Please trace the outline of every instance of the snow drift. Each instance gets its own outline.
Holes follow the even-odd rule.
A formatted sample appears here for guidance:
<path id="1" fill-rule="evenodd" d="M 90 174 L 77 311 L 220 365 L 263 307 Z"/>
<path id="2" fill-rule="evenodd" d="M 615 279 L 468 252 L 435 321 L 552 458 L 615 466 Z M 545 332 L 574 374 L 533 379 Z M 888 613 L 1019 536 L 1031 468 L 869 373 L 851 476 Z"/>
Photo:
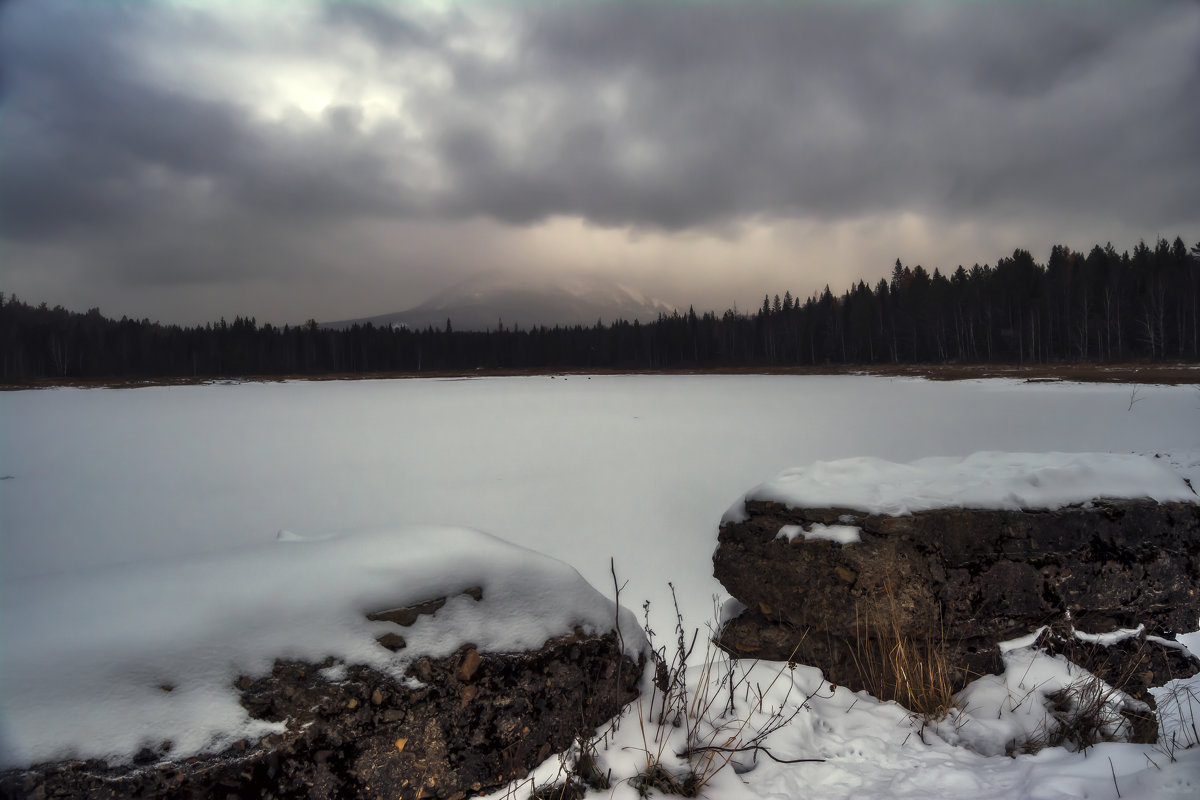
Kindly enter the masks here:
<path id="1" fill-rule="evenodd" d="M 262 736 L 279 726 L 250 719 L 233 690 L 237 676 L 265 676 L 277 658 L 319 663 L 330 657 L 341 663 L 366 665 L 401 679 L 406 666 L 417 656 L 442 657 L 469 641 L 482 651 L 513 652 L 538 648 L 548 639 L 581 628 L 589 634 L 612 630 L 618 609 L 568 565 L 474 530 L 420 527 L 306 541 L 291 536 L 272 544 L 204 557 L 113 567 L 52 578 L 5 582 L 3 589 L 4 627 L 0 663 L 0 698 L 5 726 L 0 768 L 71 757 L 125 761 L 146 744 L 171 740 L 173 759 L 221 748 L 238 739 Z M 423 602 L 439 596 L 450 597 L 435 617 L 424 616 L 403 631 L 407 646 L 396 654 L 377 644 L 376 637 L 399 628 L 389 623 L 369 621 L 366 613 Z M 623 609 L 620 618 L 630 655 L 640 646 L 636 618 Z M 481 602 L 459 593 L 481 587 Z"/>
<path id="2" fill-rule="evenodd" d="M 833 507 L 896 516 L 943 508 L 1023 510 L 1051 510 L 1105 498 L 1147 498 L 1162 502 L 1195 502 L 1198 496 L 1177 472 L 1139 455 L 1106 453 L 1014 453 L 987 451 L 960 457 L 929 457 L 902 464 L 871 457 L 848 458 L 789 469 L 749 491 L 724 514 L 723 522 L 741 522 L 746 520 L 745 501 L 777 502 L 792 507 Z"/>

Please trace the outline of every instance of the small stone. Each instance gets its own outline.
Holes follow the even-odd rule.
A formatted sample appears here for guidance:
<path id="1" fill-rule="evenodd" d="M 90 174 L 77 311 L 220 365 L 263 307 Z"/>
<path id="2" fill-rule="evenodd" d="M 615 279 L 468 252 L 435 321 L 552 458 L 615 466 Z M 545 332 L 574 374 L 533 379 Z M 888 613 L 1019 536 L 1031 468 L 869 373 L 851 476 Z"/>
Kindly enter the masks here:
<path id="1" fill-rule="evenodd" d="M 459 680 L 465 682 L 470 680 L 477 671 L 481 663 L 481 657 L 476 649 L 473 648 L 468 650 L 458 670 L 457 675 Z"/>
<path id="2" fill-rule="evenodd" d="M 382 704 L 384 698 L 382 693 L 379 689 L 375 689 L 371 696 L 371 700 L 373 704 L 377 706 Z"/>
<path id="3" fill-rule="evenodd" d="M 352 698 L 347 702 L 347 707 L 352 710 L 356 708 L 360 704 L 356 698 Z"/>
<path id="4" fill-rule="evenodd" d="M 367 619 L 373 621 L 391 622 L 405 627 L 413 625 L 421 615 L 432 615 L 446 604 L 446 597 L 440 597 L 432 600 L 408 606 L 384 610 L 367 614 Z"/>
<path id="5" fill-rule="evenodd" d="M 430 683 L 433 679 L 433 669 L 431 664 L 427 658 L 422 658 L 415 663 L 410 669 L 414 676 L 423 683 Z"/>
<path id="6" fill-rule="evenodd" d="M 406 641 L 403 636 L 390 632 L 377 637 L 376 641 L 382 646 L 394 652 L 402 649 L 406 647 Z"/>
<path id="7" fill-rule="evenodd" d="M 395 742 L 395 746 L 398 752 L 402 752 L 407 744 L 407 738 L 400 737 Z"/>

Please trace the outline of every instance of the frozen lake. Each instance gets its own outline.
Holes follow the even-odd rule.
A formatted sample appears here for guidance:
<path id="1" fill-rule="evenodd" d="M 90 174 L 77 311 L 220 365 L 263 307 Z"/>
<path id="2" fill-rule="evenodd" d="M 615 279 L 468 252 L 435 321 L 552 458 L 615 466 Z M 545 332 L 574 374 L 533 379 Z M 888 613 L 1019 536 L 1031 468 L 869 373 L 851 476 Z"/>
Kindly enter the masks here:
<path id="1" fill-rule="evenodd" d="M 1200 476 L 1200 394 L 1192 387 L 1137 387 L 1117 385 L 1040 383 L 999 380 L 948 383 L 873 377 L 751 376 L 540 376 L 511 378 L 221 384 L 122 390 L 61 389 L 0 393 L 0 477 L 0 576 L 6 579 L 224 549 L 273 539 L 281 529 L 308 536 L 383 526 L 431 523 L 474 527 L 567 561 L 604 592 L 610 590 L 609 557 L 629 586 L 622 600 L 635 609 L 648 598 L 661 610 L 668 580 L 676 582 L 685 611 L 700 625 L 720 587 L 710 576 L 716 526 L 727 507 L 749 488 L 792 465 L 865 454 L 895 460 L 989 450 L 1164 453 L 1194 484 Z"/>

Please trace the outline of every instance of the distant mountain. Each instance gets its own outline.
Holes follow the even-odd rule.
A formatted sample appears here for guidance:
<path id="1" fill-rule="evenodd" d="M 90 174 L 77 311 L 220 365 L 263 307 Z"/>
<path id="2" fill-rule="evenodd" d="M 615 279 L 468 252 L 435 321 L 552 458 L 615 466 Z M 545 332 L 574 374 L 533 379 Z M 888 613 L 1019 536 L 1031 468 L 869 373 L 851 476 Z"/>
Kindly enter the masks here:
<path id="1" fill-rule="evenodd" d="M 501 323 L 508 329 L 516 325 L 527 328 L 537 325 L 594 325 L 599 319 L 607 324 L 619 320 L 651 322 L 662 313 L 671 314 L 675 307 L 643 295 L 634 289 L 597 277 L 566 276 L 541 278 L 490 273 L 470 278 L 439 293 L 423 303 L 403 311 L 356 319 L 323 323 L 321 327 L 342 328 L 370 322 L 376 326 L 403 325 L 413 329 L 423 329 L 429 326 L 444 327 L 448 318 L 455 330 L 496 330 Z"/>

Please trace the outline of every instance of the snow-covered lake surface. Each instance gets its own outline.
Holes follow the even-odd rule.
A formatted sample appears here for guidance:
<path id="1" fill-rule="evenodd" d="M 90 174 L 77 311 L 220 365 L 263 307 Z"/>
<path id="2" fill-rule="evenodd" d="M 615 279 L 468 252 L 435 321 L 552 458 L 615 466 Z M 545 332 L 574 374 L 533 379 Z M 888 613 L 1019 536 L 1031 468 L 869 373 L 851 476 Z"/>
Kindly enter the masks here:
<path id="1" fill-rule="evenodd" d="M 1192 387 L 1138 387 L 1114 385 L 1036 384 L 1000 380 L 951 383 L 867 377 L 701 376 L 563 376 L 489 379 L 224 384 L 115 390 L 64 389 L 0 393 L 0 701 L 5 711 L 0 737 L 23 741 L 11 723 L 21 706 L 11 679 L 21 655 L 10 655 L 30 603 L 44 604 L 49 588 L 67 607 L 111 576 L 193 567 L 262 548 L 287 548 L 277 539 L 343 537 L 356 531 L 431 525 L 477 528 L 566 562 L 611 597 L 610 556 L 623 582 L 622 602 L 635 609 L 648 598 L 660 635 L 673 625 L 667 581 L 673 582 L 689 625 L 704 626 L 722 589 L 711 576 L 711 555 L 720 516 L 747 490 L 794 466 L 861 456 L 898 461 L 990 451 L 1137 454 L 1150 456 L 1200 487 L 1200 394 Z M 784 758 L 825 757 L 826 763 L 788 766 L 767 763 L 741 776 L 728 769 L 713 786 L 713 797 L 789 797 L 817 786 L 821 797 L 1117 797 L 1193 797 L 1200 793 L 1200 761 L 1191 750 L 1173 764 L 1152 748 L 1108 744 L 1080 755 L 1054 750 L 1020 758 L 986 757 L 935 737 L 923 744 L 897 706 L 874 704 L 840 688 L 771 740 Z M 77 630 L 47 632 L 67 662 Z M 229 588 L 213 584 L 200 593 L 219 607 Z M 810 669 L 793 672 L 796 684 L 820 682 Z M 49 669 L 46 678 L 70 685 L 70 674 Z"/>

